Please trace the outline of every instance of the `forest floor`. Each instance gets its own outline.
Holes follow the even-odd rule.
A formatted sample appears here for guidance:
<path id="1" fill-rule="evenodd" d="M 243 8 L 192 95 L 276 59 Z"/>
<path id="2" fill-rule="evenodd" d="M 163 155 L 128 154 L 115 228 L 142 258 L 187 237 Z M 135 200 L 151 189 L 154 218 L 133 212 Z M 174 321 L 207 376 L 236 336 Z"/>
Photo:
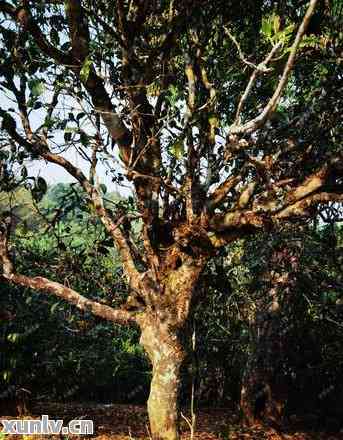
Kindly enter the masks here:
<path id="1" fill-rule="evenodd" d="M 83 438 L 90 438 L 98 440 L 136 440 L 150 439 L 146 409 L 142 406 L 113 404 L 109 405 L 99 404 L 57 404 L 50 403 L 37 405 L 34 409 L 31 416 L 26 416 L 25 419 L 39 419 L 42 414 L 48 414 L 50 419 L 62 419 L 65 427 L 71 419 L 93 419 L 95 432 L 92 436 L 32 435 L 17 436 L 12 435 L 0 436 L 0 439 L 11 440 L 27 440 L 31 439 L 38 440 L 60 439 L 67 440 L 77 440 Z M 299 421 L 293 420 L 293 425 L 285 428 L 281 432 L 271 428 L 259 426 L 248 428 L 243 427 L 238 420 L 238 415 L 227 409 L 216 409 L 202 408 L 197 415 L 197 425 L 194 440 L 289 440 L 330 440 L 343 439 L 343 433 L 314 432 L 311 428 L 304 429 Z M 182 440 L 190 440 L 190 432 L 186 421 L 182 418 Z"/>

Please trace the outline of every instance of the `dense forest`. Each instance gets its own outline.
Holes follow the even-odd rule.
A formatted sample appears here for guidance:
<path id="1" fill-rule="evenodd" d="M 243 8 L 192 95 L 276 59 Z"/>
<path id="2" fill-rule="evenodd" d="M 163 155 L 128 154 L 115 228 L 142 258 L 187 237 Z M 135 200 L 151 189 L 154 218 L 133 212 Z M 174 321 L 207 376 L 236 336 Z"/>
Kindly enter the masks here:
<path id="1" fill-rule="evenodd" d="M 339 0 L 236 1 L 56 0 L 50 1 L 0 0 L 0 360 L 0 417 L 58 416 L 96 420 L 96 435 L 127 437 L 148 437 L 154 440 L 179 440 L 181 435 L 193 438 L 282 438 L 283 432 L 297 438 L 299 428 L 306 438 L 326 438 L 343 430 L 343 283 L 342 276 L 343 250 L 342 49 L 343 3 Z M 52 185 L 57 167 L 68 178 Z"/>

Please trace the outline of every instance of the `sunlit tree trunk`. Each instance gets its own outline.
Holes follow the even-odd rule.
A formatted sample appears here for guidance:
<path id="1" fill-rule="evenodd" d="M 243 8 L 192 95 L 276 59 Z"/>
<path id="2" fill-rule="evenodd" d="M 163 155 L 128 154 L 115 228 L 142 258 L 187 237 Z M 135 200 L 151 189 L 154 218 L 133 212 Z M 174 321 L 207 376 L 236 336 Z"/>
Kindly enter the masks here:
<path id="1" fill-rule="evenodd" d="M 199 277 L 206 262 L 205 258 L 200 258 L 195 259 L 186 257 L 183 265 L 176 269 L 168 272 L 165 277 L 165 283 L 160 291 L 164 292 L 158 296 L 151 308 L 138 319 L 141 330 L 141 343 L 148 355 L 153 367 L 153 373 L 148 404 L 148 410 L 152 440 L 178 440 L 180 436 L 179 429 L 180 412 L 179 403 L 179 392 L 181 381 L 180 371 L 191 341 L 191 327 L 189 323 L 197 300 L 200 296 Z M 155 286 L 154 291 L 158 290 L 159 286 Z"/>
<path id="2" fill-rule="evenodd" d="M 180 384 L 180 369 L 186 354 L 186 352 L 176 332 L 168 328 L 168 323 L 155 320 L 146 325 L 142 330 L 141 343 L 145 349 L 152 363 L 153 371 L 150 393 L 148 401 L 148 410 L 150 425 L 152 439 L 175 440 L 179 439 L 179 418 L 180 412 L 178 399 Z"/>

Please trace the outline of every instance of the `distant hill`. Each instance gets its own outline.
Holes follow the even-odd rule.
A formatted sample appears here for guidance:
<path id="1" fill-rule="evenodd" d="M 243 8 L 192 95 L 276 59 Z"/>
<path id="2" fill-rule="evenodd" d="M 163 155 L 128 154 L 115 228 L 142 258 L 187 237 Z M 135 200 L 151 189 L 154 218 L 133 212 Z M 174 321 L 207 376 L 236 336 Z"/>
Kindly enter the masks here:
<path id="1" fill-rule="evenodd" d="M 45 223 L 37 210 L 37 207 L 43 211 L 57 209 L 62 206 L 67 209 L 71 204 L 78 204 L 75 194 L 79 194 L 80 198 L 80 206 L 84 197 L 78 185 L 60 182 L 49 186 L 47 192 L 43 198 L 39 203 L 33 201 L 31 191 L 22 187 L 10 193 L 4 192 L 0 192 L 0 215 L 5 212 L 11 211 L 14 217 L 15 223 L 31 230 L 37 230 Z M 124 199 L 116 192 L 106 193 L 105 199 L 112 202 L 117 202 Z"/>

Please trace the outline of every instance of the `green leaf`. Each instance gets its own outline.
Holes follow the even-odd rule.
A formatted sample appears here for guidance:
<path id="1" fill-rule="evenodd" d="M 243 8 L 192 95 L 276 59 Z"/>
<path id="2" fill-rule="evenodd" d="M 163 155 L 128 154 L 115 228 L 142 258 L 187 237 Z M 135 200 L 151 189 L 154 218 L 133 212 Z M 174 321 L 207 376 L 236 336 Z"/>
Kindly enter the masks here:
<path id="1" fill-rule="evenodd" d="M 184 153 L 184 146 L 183 139 L 178 139 L 177 141 L 172 144 L 169 151 L 170 151 L 170 153 L 178 159 L 180 160 L 183 157 Z"/>
<path id="2" fill-rule="evenodd" d="M 45 179 L 39 176 L 37 179 L 37 188 L 42 192 L 45 194 L 47 191 L 48 187 L 46 182 Z"/>
<path id="3" fill-rule="evenodd" d="M 64 138 L 65 142 L 69 142 L 71 141 L 72 133 L 68 131 L 65 131 L 64 134 Z"/>
<path id="4" fill-rule="evenodd" d="M 219 123 L 218 119 L 215 115 L 211 115 L 208 120 L 211 127 L 219 128 L 217 127 L 219 127 Z"/>
<path id="5" fill-rule="evenodd" d="M 4 161 L 8 159 L 10 154 L 8 151 L 4 151 L 0 150 L 0 158 L 1 162 L 3 159 Z"/>
<path id="6" fill-rule="evenodd" d="M 110 238 L 111 239 L 106 239 L 101 242 L 102 247 L 103 246 L 110 247 L 114 247 L 114 243 L 112 239 Z"/>
<path id="7" fill-rule="evenodd" d="M 295 25 L 293 24 L 291 24 L 287 26 L 284 30 L 285 31 L 283 31 L 288 38 L 290 37 L 294 30 Z"/>
<path id="8" fill-rule="evenodd" d="M 32 196 L 33 198 L 36 202 L 40 202 L 45 194 L 46 194 L 48 187 L 46 182 L 43 178 L 39 176 L 36 180 L 34 188 L 31 191 Z"/>
<path id="9" fill-rule="evenodd" d="M 52 42 L 56 45 L 58 45 L 60 41 L 59 36 L 59 35 L 56 29 L 52 28 L 50 32 L 50 37 Z"/>
<path id="10" fill-rule="evenodd" d="M 70 49 L 70 43 L 68 42 L 66 42 L 62 44 L 60 48 L 62 52 L 63 51 L 66 51 Z"/>
<path id="11" fill-rule="evenodd" d="M 0 114 L 0 115 L 3 119 L 2 124 L 2 126 L 1 126 L 4 130 L 11 131 L 16 129 L 16 123 L 13 117 L 1 109 Z"/>
<path id="12" fill-rule="evenodd" d="M 82 67 L 80 71 L 80 78 L 83 83 L 87 82 L 92 64 L 91 58 L 87 57 L 84 62 Z"/>
<path id="13" fill-rule="evenodd" d="M 48 116 L 45 119 L 44 123 L 44 127 L 48 128 L 46 129 L 51 129 L 54 125 L 56 123 L 56 119 L 54 118 L 52 118 Z"/>
<path id="14" fill-rule="evenodd" d="M 273 18 L 273 25 L 274 33 L 277 34 L 279 32 L 280 28 L 280 17 L 278 15 L 274 15 Z"/>
<path id="15" fill-rule="evenodd" d="M 77 121 L 78 121 L 83 118 L 86 114 L 83 112 L 79 113 L 78 114 L 76 117 Z"/>
<path id="16" fill-rule="evenodd" d="M 107 190 L 107 189 L 106 185 L 102 183 L 102 184 L 99 185 L 100 191 L 104 194 L 106 194 Z"/>
<path id="17" fill-rule="evenodd" d="M 22 167 L 21 172 L 21 177 L 24 179 L 26 179 L 28 175 L 27 169 L 24 165 L 24 167 Z"/>
<path id="18" fill-rule="evenodd" d="M 28 84 L 29 87 L 31 92 L 32 96 L 37 97 L 44 93 L 44 84 L 38 79 L 31 79 Z"/>
<path id="19" fill-rule="evenodd" d="M 98 246 L 98 252 L 103 255 L 108 255 L 109 251 L 106 247 L 102 246 Z"/>
<path id="20" fill-rule="evenodd" d="M 84 145 L 86 148 L 89 144 L 89 139 L 85 132 L 83 131 L 81 131 L 80 134 L 80 140 L 83 146 Z"/>
<path id="21" fill-rule="evenodd" d="M 58 245 L 58 249 L 63 250 L 61 251 L 66 251 L 67 249 L 66 245 L 62 242 L 61 241 Z"/>
<path id="22" fill-rule="evenodd" d="M 43 107 L 43 103 L 39 101 L 35 102 L 33 105 L 33 109 L 35 110 L 39 109 Z"/>
<path id="23" fill-rule="evenodd" d="M 284 39 L 285 35 L 284 32 L 280 32 L 280 18 L 277 14 L 273 14 L 269 16 L 262 19 L 261 32 L 264 37 L 271 42 L 280 41 L 278 40 Z"/>
<path id="24" fill-rule="evenodd" d="M 7 335 L 7 339 L 9 342 L 16 343 L 16 342 L 19 338 L 20 335 L 17 333 L 11 333 Z"/>
<path id="25" fill-rule="evenodd" d="M 159 96 L 161 90 L 161 86 L 159 82 L 157 81 L 154 82 L 147 86 L 147 94 L 150 96 Z"/>
<path id="26" fill-rule="evenodd" d="M 267 17 L 262 19 L 262 24 L 261 31 L 262 33 L 267 39 L 271 37 L 272 33 L 272 26 L 271 17 Z"/>
<path id="27" fill-rule="evenodd" d="M 3 379 L 6 382 L 8 382 L 11 376 L 12 376 L 12 372 L 7 370 L 2 373 Z"/>
<path id="28" fill-rule="evenodd" d="M 179 93 L 177 86 L 176 86 L 172 84 L 168 88 L 169 96 L 169 100 L 172 105 L 175 105 L 178 99 L 180 94 Z"/>

